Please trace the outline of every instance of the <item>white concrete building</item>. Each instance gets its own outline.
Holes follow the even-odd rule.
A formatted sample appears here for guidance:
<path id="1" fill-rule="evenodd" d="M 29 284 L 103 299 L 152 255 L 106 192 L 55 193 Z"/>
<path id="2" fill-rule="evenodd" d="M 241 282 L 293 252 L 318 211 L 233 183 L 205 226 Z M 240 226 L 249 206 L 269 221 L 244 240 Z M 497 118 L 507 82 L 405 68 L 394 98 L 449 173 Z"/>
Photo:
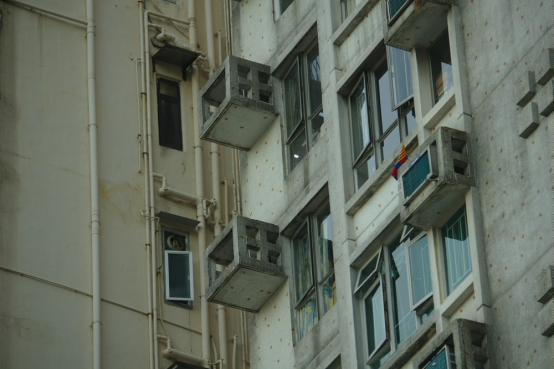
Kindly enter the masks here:
<path id="1" fill-rule="evenodd" d="M 553 1 L 391 0 L 82 0 L 0 0 L 0 369 L 50 368 L 401 369 L 551 368 L 554 329 L 553 184 L 554 92 Z"/>
<path id="2" fill-rule="evenodd" d="M 232 2 L 232 55 L 242 58 L 203 88 L 204 102 L 216 114 L 204 116 L 204 138 L 245 149 L 241 156 L 242 215 L 255 220 L 245 228 L 236 227 L 230 234 L 237 235 L 235 243 L 223 240 L 209 252 L 209 259 L 226 267 L 228 275 L 241 268 L 241 259 L 259 260 L 258 271 L 275 263 L 281 266 L 288 279 L 249 320 L 250 368 L 344 368 L 386 368 L 423 369 L 434 368 L 550 368 L 552 364 L 553 306 L 552 297 L 553 233 L 552 158 L 553 118 L 553 1 L 326 0 L 245 0 Z M 279 226 L 279 261 L 263 255 L 272 245 L 247 230 L 257 228 L 256 220 Z M 244 288 L 245 299 L 255 282 L 230 278 L 210 281 L 212 297 L 238 307 L 236 296 L 224 296 L 213 291 L 218 288 Z M 251 61 L 267 66 L 271 79 L 255 75 Z M 233 245 L 237 251 L 226 258 L 220 255 Z M 274 109 L 276 118 L 270 118 L 268 104 Z M 271 83 L 271 93 L 262 94 Z M 264 132 L 252 132 L 262 125 Z"/>

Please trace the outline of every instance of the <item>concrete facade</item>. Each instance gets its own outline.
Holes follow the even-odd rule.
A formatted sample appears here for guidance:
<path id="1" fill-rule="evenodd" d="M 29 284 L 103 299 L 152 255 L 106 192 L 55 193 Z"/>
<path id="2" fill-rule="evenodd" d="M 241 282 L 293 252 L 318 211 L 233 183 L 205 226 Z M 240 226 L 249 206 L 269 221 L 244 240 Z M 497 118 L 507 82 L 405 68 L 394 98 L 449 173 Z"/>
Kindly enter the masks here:
<path id="1" fill-rule="evenodd" d="M 47 368 L 92 368 L 90 208 L 86 38 L 86 1 L 43 0 L 0 1 L 0 129 L 1 133 L 0 174 L 0 290 L 0 368 L 13 369 L 38 367 Z M 144 59 L 141 54 L 139 1 L 95 1 L 96 25 L 97 107 L 100 196 L 102 355 L 101 368 L 150 368 L 149 351 L 150 341 L 159 347 L 159 361 L 155 367 L 167 368 L 174 364 L 162 355 L 167 342 L 149 334 L 149 248 L 145 239 L 145 167 L 143 144 L 147 134 L 141 126 L 140 81 Z M 193 99 L 191 77 L 175 66 L 154 62 L 151 69 L 153 162 L 156 212 L 178 216 L 177 222 L 165 223 L 161 215 L 156 216 L 154 247 L 157 254 L 158 317 L 157 334 L 171 338 L 171 347 L 194 357 L 202 357 L 200 259 L 197 231 L 178 219 L 197 219 L 196 203 L 176 200 L 175 193 L 193 196 L 197 193 L 195 178 Z M 164 296 L 164 264 L 161 233 L 164 226 L 190 234 L 195 295 L 191 306 L 185 307 L 167 301 Z M 161 77 L 179 82 L 183 150 L 179 151 L 158 145 L 156 80 Z M 189 29 L 152 16 L 151 22 L 160 26 L 179 43 L 207 55 L 206 27 L 204 1 L 195 1 L 198 45 L 188 45 Z M 229 219 L 233 210 L 233 171 L 230 151 L 222 151 L 220 183 L 222 223 Z M 244 336 L 239 313 L 227 309 L 226 339 L 230 358 L 234 351 L 238 367 L 244 367 Z M 144 4 L 147 10 L 188 22 L 188 1 L 151 0 Z M 224 5 L 218 2 L 213 11 L 216 52 L 212 63 L 219 64 L 226 54 Z M 208 340 L 211 362 L 221 356 L 216 305 L 209 309 L 210 332 Z M 212 190 L 209 145 L 204 146 L 205 204 L 215 197 Z M 213 206 L 207 220 L 207 240 L 213 238 Z M 204 61 L 198 69 L 200 84 L 209 77 Z M 156 35 L 156 28 L 150 28 L 149 38 Z"/>
<path id="2" fill-rule="evenodd" d="M 368 368 L 361 305 L 354 292 L 359 271 L 393 235 L 401 234 L 399 184 L 389 173 L 400 152 L 398 147 L 393 158 L 383 162 L 372 177 L 356 189 L 352 164 L 348 97 L 357 78 L 377 64 L 376 54 L 384 54 L 384 38 L 390 39 L 384 1 L 370 0 L 350 1 L 351 9 L 342 21 L 338 0 L 308 0 L 280 1 L 249 0 L 232 3 L 233 55 L 272 67 L 276 111 L 281 115 L 250 150 L 241 154 L 243 216 L 279 225 L 287 282 L 257 314 L 249 315 L 250 358 L 251 368 Z M 424 232 L 429 241 L 430 272 L 432 279 L 432 318 L 402 344 L 391 343 L 391 352 L 380 364 L 386 368 L 421 368 L 430 354 L 463 318 L 486 325 L 485 366 L 455 359 L 464 368 L 551 368 L 553 338 L 542 334 L 552 323 L 552 302 L 544 304 L 537 300 L 543 293 L 541 277 L 553 262 L 552 138 L 554 134 L 554 115 L 550 114 L 551 84 L 529 83 L 529 71 L 541 79 L 549 68 L 554 36 L 551 1 L 472 1 L 439 2 L 446 11 L 438 22 L 447 26 L 453 86 L 437 103 L 433 103 L 431 70 L 427 45 L 410 48 L 416 133 L 404 138 L 404 143 L 422 142 L 443 126 L 465 131 L 470 138 L 470 163 L 473 181 L 460 206 L 465 205 L 471 257 L 471 274 L 450 293 L 445 286 L 446 274 L 440 224 Z M 295 280 L 293 246 L 294 230 L 309 213 L 305 210 L 320 191 L 326 191 L 333 223 L 333 248 L 337 301 L 300 340 L 295 337 Z M 304 41 L 315 37 L 318 46 L 324 121 L 318 138 L 291 171 L 287 162 L 284 78 L 296 54 L 306 49 Z M 517 105 L 526 93 L 529 103 Z M 292 3 L 282 12 L 280 6 L 286 3 Z"/>

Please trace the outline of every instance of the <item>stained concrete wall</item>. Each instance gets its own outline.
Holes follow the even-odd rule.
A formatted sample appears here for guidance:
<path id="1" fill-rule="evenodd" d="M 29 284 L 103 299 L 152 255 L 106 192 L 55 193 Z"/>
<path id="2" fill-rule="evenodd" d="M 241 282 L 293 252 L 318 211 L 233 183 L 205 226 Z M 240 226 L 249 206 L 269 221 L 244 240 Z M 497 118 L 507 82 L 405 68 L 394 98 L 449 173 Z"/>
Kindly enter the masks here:
<path id="1" fill-rule="evenodd" d="M 89 167 L 86 44 L 86 29 L 3 1 L 0 5 L 2 16 L 0 31 L 0 287 L 0 367 L 10 369 L 38 367 L 49 368 L 88 368 L 92 366 L 90 225 L 89 220 Z M 107 368 L 149 368 L 148 343 L 147 251 L 145 244 L 143 167 L 139 142 L 139 70 L 140 46 L 139 13 L 136 1 L 96 1 L 97 41 L 97 99 L 101 227 L 102 367 Z M 152 81 L 154 171 L 166 176 L 169 186 L 187 194 L 195 194 L 192 109 L 194 104 L 189 80 L 182 80 L 182 73 L 157 66 Z M 192 310 L 165 303 L 162 296 L 159 312 L 164 321 L 158 331 L 171 337 L 173 347 L 201 357 L 199 252 L 196 234 L 192 231 L 196 295 Z M 160 147 L 158 141 L 155 81 L 159 75 L 181 79 L 183 152 Z M 85 1 L 27 0 L 26 4 L 85 21 Z M 147 1 L 146 8 L 186 20 L 187 2 Z M 196 218 L 196 208 L 156 196 L 156 210 Z M 205 54 L 204 2 L 196 0 L 199 47 Z M 228 340 L 230 353 L 234 334 L 240 337 L 239 314 L 230 310 L 228 314 Z M 232 183 L 231 159 L 228 150 L 223 150 L 221 179 Z M 206 198 L 212 197 L 208 146 L 204 150 L 206 174 Z M 223 5 L 214 9 L 214 31 L 224 31 Z M 158 260 L 160 264 L 159 291 L 163 297 L 163 265 L 160 237 L 157 233 Z M 218 351 L 217 319 L 211 318 L 214 343 Z M 177 29 L 165 24 L 166 29 L 184 39 Z M 170 362 L 162 358 L 160 368 L 170 367 Z M 232 210 L 232 195 L 225 209 Z M 238 362 L 243 343 L 238 341 Z M 202 81 L 208 77 L 202 70 Z"/>
<path id="2" fill-rule="evenodd" d="M 448 15 L 451 49 L 454 56 L 456 86 L 452 105 L 433 117 L 436 121 L 424 127 L 423 115 L 429 111 L 419 90 L 415 92 L 419 143 L 441 125 L 463 129 L 471 133 L 472 163 L 475 185 L 466 197 L 473 257 L 473 273 L 458 296 L 446 296 L 441 278 L 444 272 L 439 256 L 441 245 L 437 230 L 428 233 L 430 239 L 435 307 L 440 317 L 437 321 L 438 332 L 447 328 L 451 320 L 461 317 L 489 323 L 490 368 L 550 368 L 552 340 L 543 336 L 537 316 L 545 308 L 537 302 L 537 275 L 552 262 L 552 145 L 553 115 L 542 119 L 539 127 L 527 140 L 518 136 L 523 114 L 516 106 L 518 92 L 517 81 L 528 70 L 537 69 L 539 53 L 552 45 L 552 1 L 499 1 L 477 2 L 460 0 Z M 258 314 L 250 317 L 251 364 L 253 368 L 325 368 L 340 353 L 343 368 L 366 368 L 360 345 L 360 331 L 352 291 L 357 268 L 366 260 L 376 238 L 399 211 L 398 183 L 390 177 L 353 212 L 351 199 L 355 197 L 350 160 L 350 139 L 346 101 L 337 91 L 368 57 L 384 36 L 383 1 L 357 1 L 366 9 L 354 18 L 357 24 L 337 43 L 340 25 L 334 1 L 296 0 L 282 15 L 275 11 L 277 1 L 247 0 L 233 5 L 233 41 L 235 54 L 276 68 L 313 24 L 317 20 L 325 121 L 322 139 L 293 171 L 287 172 L 284 163 L 282 91 L 279 78 L 274 78 L 277 109 L 281 114 L 252 150 L 241 156 L 244 215 L 285 226 L 323 181 L 327 183 L 334 225 L 334 250 L 338 303 L 302 341 L 294 343 L 292 330 L 290 292 L 290 244 L 283 238 L 284 254 L 289 280 Z M 415 77 L 425 90 L 425 70 Z M 325 331 L 330 331 L 338 342 L 325 340 Z M 412 50 L 413 66 L 421 52 Z M 412 368 L 415 363 L 408 361 L 401 367 Z"/>

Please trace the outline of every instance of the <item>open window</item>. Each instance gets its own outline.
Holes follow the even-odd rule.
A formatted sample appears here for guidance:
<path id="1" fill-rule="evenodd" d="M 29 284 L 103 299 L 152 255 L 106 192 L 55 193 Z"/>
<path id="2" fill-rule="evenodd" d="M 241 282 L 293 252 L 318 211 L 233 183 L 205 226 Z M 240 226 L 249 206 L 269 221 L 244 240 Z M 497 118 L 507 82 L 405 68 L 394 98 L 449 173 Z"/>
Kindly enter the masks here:
<path id="1" fill-rule="evenodd" d="M 165 297 L 167 301 L 178 302 L 186 302 L 191 303 L 194 299 L 193 259 L 190 250 L 190 239 L 188 234 L 164 228 L 162 232 L 164 260 Z"/>

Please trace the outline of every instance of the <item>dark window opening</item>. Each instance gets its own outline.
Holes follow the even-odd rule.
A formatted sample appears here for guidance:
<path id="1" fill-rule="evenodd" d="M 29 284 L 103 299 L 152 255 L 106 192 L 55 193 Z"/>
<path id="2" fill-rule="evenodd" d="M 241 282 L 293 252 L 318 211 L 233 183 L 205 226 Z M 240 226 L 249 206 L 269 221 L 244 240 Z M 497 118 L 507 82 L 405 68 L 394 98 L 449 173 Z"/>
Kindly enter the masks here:
<path id="1" fill-rule="evenodd" d="M 181 122 L 180 99 L 179 83 L 177 82 L 164 79 L 159 79 L 157 84 L 158 92 L 158 121 L 159 145 L 181 151 L 183 148 Z"/>

